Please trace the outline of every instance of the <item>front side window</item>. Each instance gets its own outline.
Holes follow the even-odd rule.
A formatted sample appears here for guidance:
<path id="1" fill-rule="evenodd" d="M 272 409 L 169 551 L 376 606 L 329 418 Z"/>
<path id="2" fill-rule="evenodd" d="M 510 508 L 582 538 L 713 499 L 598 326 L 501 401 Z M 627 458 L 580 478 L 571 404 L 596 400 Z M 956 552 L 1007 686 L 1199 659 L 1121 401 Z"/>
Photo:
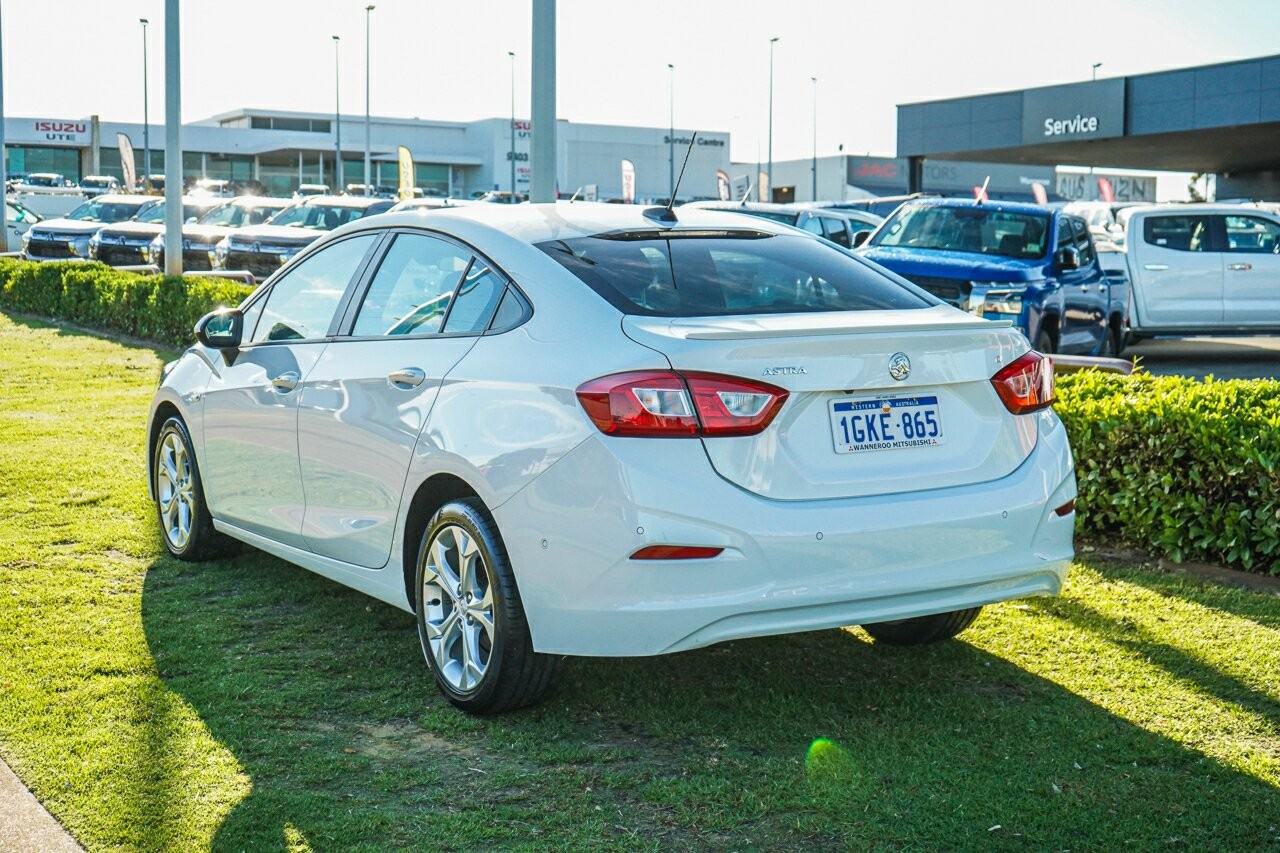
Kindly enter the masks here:
<path id="1" fill-rule="evenodd" d="M 1094 251 L 1092 242 L 1086 223 L 1081 219 L 1072 219 L 1072 223 L 1075 237 L 1075 245 L 1080 255 L 1080 266 L 1086 266 L 1094 262 Z"/>
<path id="2" fill-rule="evenodd" d="M 329 245 L 310 255 L 272 285 L 252 337 L 251 342 L 311 340 L 325 337 L 344 293 L 378 235 L 364 234 Z"/>
<path id="3" fill-rule="evenodd" d="M 944 250 L 1025 259 L 1038 259 L 1045 255 L 1049 218 L 1046 214 L 1013 212 L 975 204 L 971 206 L 905 205 L 895 212 L 873 240 L 873 244 L 878 246 Z"/>
<path id="4" fill-rule="evenodd" d="M 1280 249 L 1280 225 L 1272 220 L 1249 216 L 1228 215 L 1224 217 L 1227 243 L 1226 250 L 1230 252 L 1245 253 L 1277 253 Z"/>
<path id="5" fill-rule="evenodd" d="M 423 234 L 400 233 L 386 253 L 362 301 L 352 331 L 353 336 L 385 336 L 439 333 L 458 284 L 471 262 L 471 253 L 441 239 Z"/>
<path id="6" fill-rule="evenodd" d="M 1171 250 L 1197 252 L 1209 250 L 1209 217 L 1201 214 L 1181 214 L 1175 215 L 1148 216 L 1143 223 L 1143 239 L 1147 244 Z"/>
<path id="7" fill-rule="evenodd" d="M 803 236 L 770 235 L 754 231 L 719 230 L 682 233 L 678 231 L 634 232 L 544 242 L 536 246 L 624 313 L 657 316 L 703 316 L 924 308 L 932 304 L 838 248 Z"/>

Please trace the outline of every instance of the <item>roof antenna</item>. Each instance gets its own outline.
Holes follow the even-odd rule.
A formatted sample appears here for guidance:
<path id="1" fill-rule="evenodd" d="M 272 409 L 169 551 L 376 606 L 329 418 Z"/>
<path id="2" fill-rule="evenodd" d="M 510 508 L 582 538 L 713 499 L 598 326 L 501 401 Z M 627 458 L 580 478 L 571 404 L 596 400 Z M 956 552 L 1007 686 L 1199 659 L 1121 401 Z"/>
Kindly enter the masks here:
<path id="1" fill-rule="evenodd" d="M 754 188 L 754 183 L 749 181 L 748 184 L 739 203 L 741 206 L 745 206 Z"/>
<path id="2" fill-rule="evenodd" d="M 671 197 L 666 207 L 652 207 L 643 211 L 644 217 L 663 222 L 676 222 L 677 218 L 673 210 L 675 199 L 697 137 L 697 131 L 693 131 L 689 142 L 681 169 L 671 193 Z"/>
<path id="3" fill-rule="evenodd" d="M 569 199 L 569 203 L 574 203 L 583 189 L 580 185 L 575 191 Z"/>
<path id="4" fill-rule="evenodd" d="M 985 179 L 981 187 L 976 194 L 976 205 L 981 205 L 987 198 L 987 191 L 990 180 L 989 174 Z"/>

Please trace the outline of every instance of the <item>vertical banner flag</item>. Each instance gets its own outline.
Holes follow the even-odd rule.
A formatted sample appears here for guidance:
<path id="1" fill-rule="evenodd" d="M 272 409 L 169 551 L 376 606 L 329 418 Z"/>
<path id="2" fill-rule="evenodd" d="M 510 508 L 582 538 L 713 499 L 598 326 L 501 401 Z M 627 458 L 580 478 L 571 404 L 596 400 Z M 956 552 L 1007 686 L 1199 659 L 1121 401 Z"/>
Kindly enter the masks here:
<path id="1" fill-rule="evenodd" d="M 415 182 L 414 165 L 410 150 L 404 146 L 398 146 L 399 190 L 398 195 L 401 200 L 412 198 Z"/>
<path id="2" fill-rule="evenodd" d="M 1048 203 L 1046 190 L 1044 184 L 1037 182 L 1031 182 L 1031 192 L 1035 203 L 1043 205 Z"/>
<path id="3" fill-rule="evenodd" d="M 731 200 L 730 179 L 727 173 L 723 170 L 717 169 L 716 174 L 719 200 L 723 201 L 727 201 Z"/>
<path id="4" fill-rule="evenodd" d="M 757 194 L 757 200 L 765 202 L 771 201 L 771 197 L 770 193 L 771 189 L 769 185 L 768 175 L 766 171 L 761 170 L 758 175 Z"/>
<path id="5" fill-rule="evenodd" d="M 124 187 L 124 192 L 133 192 L 136 184 L 137 179 L 134 162 L 134 151 L 130 140 L 126 133 L 119 132 L 117 136 L 117 145 L 120 153 Z"/>
<path id="6" fill-rule="evenodd" d="M 1114 189 L 1110 180 L 1104 177 L 1099 177 L 1097 180 L 1099 191 L 1099 199 L 1105 202 L 1110 203 L 1115 200 Z"/>
<path id="7" fill-rule="evenodd" d="M 635 202 L 636 177 L 634 164 L 630 160 L 624 159 L 621 162 L 622 189 L 624 203 L 630 204 Z"/>

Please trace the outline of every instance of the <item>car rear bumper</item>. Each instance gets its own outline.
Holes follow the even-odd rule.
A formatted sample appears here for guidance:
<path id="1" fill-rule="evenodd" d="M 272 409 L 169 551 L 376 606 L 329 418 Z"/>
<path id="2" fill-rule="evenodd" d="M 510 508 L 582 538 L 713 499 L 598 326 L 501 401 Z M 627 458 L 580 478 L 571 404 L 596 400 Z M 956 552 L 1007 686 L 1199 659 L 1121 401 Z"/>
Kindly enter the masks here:
<path id="1" fill-rule="evenodd" d="M 774 501 L 746 492 L 715 475 L 699 441 L 592 437 L 494 512 L 513 563 L 536 649 L 548 653 L 613 656 L 648 655 L 685 650 L 734 639 L 906 618 L 1060 591 L 1072 554 L 1074 515 L 1054 513 L 1077 496 L 1073 463 L 1062 424 L 1050 411 L 1039 414 L 1040 438 L 1034 451 L 1013 474 L 988 483 L 896 495 L 813 501 Z M 712 559 L 635 561 L 629 557 L 642 547 L 661 544 L 720 547 L 725 551 Z"/>

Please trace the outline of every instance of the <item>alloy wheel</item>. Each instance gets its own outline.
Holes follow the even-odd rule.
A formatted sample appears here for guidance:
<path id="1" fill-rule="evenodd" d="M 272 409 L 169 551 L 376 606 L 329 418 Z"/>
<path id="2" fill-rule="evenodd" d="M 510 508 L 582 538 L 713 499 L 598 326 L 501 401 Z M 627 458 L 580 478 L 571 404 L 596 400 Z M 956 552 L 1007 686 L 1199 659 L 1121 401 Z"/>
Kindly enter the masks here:
<path id="1" fill-rule="evenodd" d="M 450 524 L 437 530 L 426 550 L 421 593 L 424 604 L 424 639 L 437 674 L 455 691 L 466 693 L 475 689 L 486 675 L 495 643 L 494 602 L 489 574 L 482 552 L 475 539 L 462 526 Z"/>
<path id="2" fill-rule="evenodd" d="M 156 467 L 156 488 L 163 531 L 171 547 L 179 551 L 184 550 L 191 539 L 193 521 L 195 516 L 194 479 L 191 461 L 181 437 L 175 432 L 169 432 L 163 439 Z"/>

